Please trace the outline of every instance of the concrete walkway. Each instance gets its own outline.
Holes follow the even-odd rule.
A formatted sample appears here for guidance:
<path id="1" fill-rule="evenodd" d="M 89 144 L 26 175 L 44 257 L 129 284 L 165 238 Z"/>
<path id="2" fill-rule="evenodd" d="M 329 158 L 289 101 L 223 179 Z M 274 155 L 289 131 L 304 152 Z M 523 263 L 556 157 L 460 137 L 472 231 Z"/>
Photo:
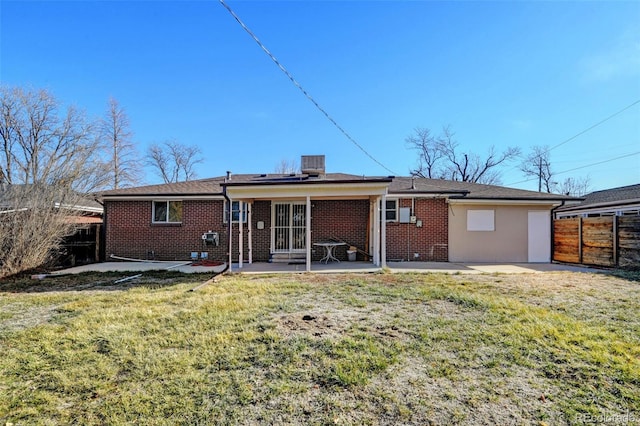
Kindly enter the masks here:
<path id="1" fill-rule="evenodd" d="M 408 272 L 425 273 L 470 274 L 501 273 L 509 274 L 522 273 L 538 273 L 558 271 L 583 272 L 591 273 L 604 272 L 604 270 L 585 267 L 552 263 L 506 263 L 502 264 L 474 263 L 422 262 L 388 262 L 387 266 L 390 273 L 404 273 Z M 155 270 L 171 270 L 186 273 L 217 273 L 223 270 L 225 265 L 212 267 L 206 266 L 192 266 L 190 261 L 160 261 L 124 262 L 107 262 L 84 265 L 53 272 L 56 274 L 74 274 L 86 272 L 141 272 Z M 240 269 L 237 263 L 232 265 L 232 272 L 236 273 L 251 274 L 298 273 L 306 272 L 306 264 L 268 263 L 263 263 L 244 264 Z M 368 273 L 378 272 L 382 269 L 375 266 L 369 262 L 336 262 L 325 264 L 314 262 L 311 267 L 313 273 Z"/>

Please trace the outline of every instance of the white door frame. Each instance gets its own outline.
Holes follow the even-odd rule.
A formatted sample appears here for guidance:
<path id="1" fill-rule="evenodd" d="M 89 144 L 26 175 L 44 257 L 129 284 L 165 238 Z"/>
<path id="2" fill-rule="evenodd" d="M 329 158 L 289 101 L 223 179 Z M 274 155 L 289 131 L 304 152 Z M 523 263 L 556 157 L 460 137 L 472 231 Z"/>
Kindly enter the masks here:
<path id="1" fill-rule="evenodd" d="M 527 217 L 528 231 L 528 262 L 533 263 L 549 263 L 551 260 L 551 216 L 549 210 L 530 210 Z"/>
<path id="2" fill-rule="evenodd" d="M 301 227 L 293 227 L 293 220 L 294 206 L 303 206 L 307 209 L 307 202 L 304 200 L 296 200 L 292 201 L 288 200 L 271 201 L 271 243 L 270 253 L 305 253 L 307 250 L 307 243 L 300 248 L 296 249 L 292 249 L 294 236 L 293 229 L 298 228 L 298 234 L 304 235 L 307 239 L 307 230 L 309 226 L 307 222 L 307 215 L 305 212 L 305 221 L 304 230 Z M 288 249 L 276 249 L 276 205 L 289 205 L 289 218 L 288 216 L 289 240 L 287 243 Z"/>

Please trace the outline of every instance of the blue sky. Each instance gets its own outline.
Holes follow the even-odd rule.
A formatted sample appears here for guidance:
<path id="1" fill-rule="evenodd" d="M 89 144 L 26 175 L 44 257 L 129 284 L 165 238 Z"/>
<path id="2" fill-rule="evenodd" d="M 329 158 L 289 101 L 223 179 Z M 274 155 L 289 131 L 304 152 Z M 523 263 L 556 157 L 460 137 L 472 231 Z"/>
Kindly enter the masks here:
<path id="1" fill-rule="evenodd" d="M 368 152 L 396 175 L 407 175 L 417 155 L 406 147 L 405 139 L 418 126 L 438 131 L 445 125 L 451 125 L 462 149 L 483 154 L 490 147 L 520 146 L 525 152 L 533 145 L 555 146 L 640 99 L 640 2 L 594 1 L 559 2 L 324 1 L 249 1 L 227 0 L 228 4 L 310 94 Z M 172 139 L 200 147 L 206 160 L 198 168 L 198 177 L 221 176 L 227 169 L 237 173 L 271 173 L 282 159 L 295 160 L 306 154 L 325 154 L 328 171 L 373 175 L 391 175 L 354 146 L 283 74 L 218 1 L 1 1 L 0 6 L 0 83 L 50 89 L 63 103 L 78 105 L 91 116 L 103 116 L 109 96 L 116 98 L 128 113 L 140 152 L 150 143 Z M 640 103 L 550 152 L 554 168 L 562 177 L 590 176 L 592 190 L 640 183 Z M 502 184 L 534 190 L 538 183 L 526 180 L 514 163 L 503 169 Z M 147 183 L 160 181 L 149 171 Z"/>

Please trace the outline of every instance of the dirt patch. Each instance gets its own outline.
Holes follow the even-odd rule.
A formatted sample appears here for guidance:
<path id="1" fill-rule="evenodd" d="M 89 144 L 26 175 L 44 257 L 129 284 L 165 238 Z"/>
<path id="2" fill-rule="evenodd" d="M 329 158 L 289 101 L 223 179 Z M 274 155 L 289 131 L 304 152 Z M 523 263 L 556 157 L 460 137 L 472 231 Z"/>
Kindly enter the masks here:
<path id="1" fill-rule="evenodd" d="M 33 306 L 27 308 L 23 305 L 19 303 L 12 303 L 2 306 L 3 316 L 9 317 L 0 321 L 0 330 L 10 332 L 31 328 L 48 322 L 57 314 L 59 306 L 55 305 Z"/>

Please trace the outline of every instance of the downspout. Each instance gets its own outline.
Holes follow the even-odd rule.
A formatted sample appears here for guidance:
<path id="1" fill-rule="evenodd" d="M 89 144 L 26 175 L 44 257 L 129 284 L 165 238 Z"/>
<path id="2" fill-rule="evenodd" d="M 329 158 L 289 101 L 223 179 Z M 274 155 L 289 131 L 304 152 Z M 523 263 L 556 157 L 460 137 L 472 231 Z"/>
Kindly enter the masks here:
<path id="1" fill-rule="evenodd" d="M 222 194 L 226 201 L 228 208 L 227 227 L 228 253 L 227 251 L 227 266 L 217 275 L 221 275 L 228 271 L 231 266 L 231 255 L 232 251 L 231 242 L 231 238 L 230 238 L 232 230 L 232 208 L 231 201 L 227 194 L 227 190 L 226 186 L 223 186 L 223 190 Z"/>
<path id="2" fill-rule="evenodd" d="M 565 200 L 562 200 L 560 205 L 557 206 L 552 208 L 550 212 L 551 214 L 550 227 L 551 227 L 550 231 L 551 235 L 551 248 L 550 246 L 551 262 L 555 261 L 554 260 L 555 238 L 554 225 L 555 215 L 555 211 L 565 205 Z"/>

